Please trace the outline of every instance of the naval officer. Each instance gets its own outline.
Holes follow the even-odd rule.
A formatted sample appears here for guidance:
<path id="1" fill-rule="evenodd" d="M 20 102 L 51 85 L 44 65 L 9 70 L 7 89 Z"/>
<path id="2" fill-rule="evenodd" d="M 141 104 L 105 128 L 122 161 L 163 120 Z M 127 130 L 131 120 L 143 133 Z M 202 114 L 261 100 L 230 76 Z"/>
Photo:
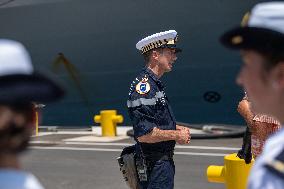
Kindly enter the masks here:
<path id="1" fill-rule="evenodd" d="M 137 76 L 133 81 L 130 88 L 127 104 L 129 115 L 133 125 L 134 133 L 134 137 L 136 141 L 136 164 L 139 181 L 141 188 L 154 189 L 172 189 L 174 185 L 175 166 L 173 161 L 174 149 L 176 142 L 180 144 L 188 144 L 190 140 L 190 133 L 188 128 L 177 125 L 174 115 L 165 92 L 165 87 L 163 83 L 160 79 L 166 73 L 171 71 L 174 63 L 177 59 L 177 54 L 182 50 L 176 47 L 178 38 L 176 30 L 170 30 L 164 32 L 156 33 L 141 40 L 136 44 L 136 48 L 143 54 L 145 62 L 145 67 Z"/>
<path id="2" fill-rule="evenodd" d="M 278 119 L 283 126 L 284 120 L 284 2 L 268 2 L 258 4 L 252 9 L 251 13 L 245 16 L 241 26 L 233 29 L 225 33 L 221 38 L 221 42 L 228 48 L 240 50 L 242 58 L 244 63 L 237 78 L 237 83 L 244 87 L 252 103 L 253 111 L 257 113 L 271 115 Z M 248 185 L 248 189 L 282 189 L 284 186 L 284 128 L 267 140 L 262 153 L 258 158 L 250 173 Z"/>

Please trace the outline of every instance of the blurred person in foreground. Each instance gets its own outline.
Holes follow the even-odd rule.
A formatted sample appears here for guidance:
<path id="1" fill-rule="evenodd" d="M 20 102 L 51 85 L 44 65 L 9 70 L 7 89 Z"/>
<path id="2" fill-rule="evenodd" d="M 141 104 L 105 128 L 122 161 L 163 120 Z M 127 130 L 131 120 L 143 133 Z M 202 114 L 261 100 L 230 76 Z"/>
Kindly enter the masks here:
<path id="1" fill-rule="evenodd" d="M 33 68 L 29 54 L 25 48 L 21 43 L 12 40 L 4 39 L 0 39 L 0 189 L 43 189 L 43 187 L 34 175 L 22 170 L 19 160 L 19 154 L 24 151 L 25 151 L 28 145 L 32 131 L 34 115 L 33 108 L 33 102 L 42 102 L 46 103 L 54 101 L 63 96 L 63 91 L 59 86 L 49 79 L 41 74 L 35 72 Z"/>
<path id="2" fill-rule="evenodd" d="M 254 6 L 250 14 L 243 19 L 242 26 L 227 31 L 221 38 L 222 44 L 229 48 L 240 50 L 241 55 L 244 63 L 237 78 L 237 83 L 242 86 L 247 93 L 252 104 L 252 109 L 254 113 L 270 115 L 279 120 L 283 126 L 284 120 L 284 2 L 267 2 L 265 3 L 260 3 Z M 250 174 L 248 184 L 248 189 L 279 189 L 284 187 L 284 130 L 282 129 L 267 140 L 262 153 L 255 162 Z"/>

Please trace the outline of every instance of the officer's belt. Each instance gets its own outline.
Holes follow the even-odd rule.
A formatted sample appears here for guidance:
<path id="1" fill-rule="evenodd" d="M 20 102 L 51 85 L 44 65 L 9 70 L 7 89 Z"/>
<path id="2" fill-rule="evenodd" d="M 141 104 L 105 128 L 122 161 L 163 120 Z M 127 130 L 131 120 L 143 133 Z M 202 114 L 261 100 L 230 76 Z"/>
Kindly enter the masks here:
<path id="1" fill-rule="evenodd" d="M 161 160 L 173 160 L 173 155 L 174 155 L 173 151 L 171 152 L 162 153 L 148 154 L 144 154 L 145 156 L 146 161 L 151 162 L 155 162 Z"/>

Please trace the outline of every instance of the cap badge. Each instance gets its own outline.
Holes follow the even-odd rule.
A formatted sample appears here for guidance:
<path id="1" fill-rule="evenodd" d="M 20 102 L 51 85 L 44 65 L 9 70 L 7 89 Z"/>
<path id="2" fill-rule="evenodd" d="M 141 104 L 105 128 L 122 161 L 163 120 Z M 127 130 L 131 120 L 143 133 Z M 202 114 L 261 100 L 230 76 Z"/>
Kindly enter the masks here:
<path id="1" fill-rule="evenodd" d="M 239 36 L 235 36 L 233 37 L 231 42 L 233 43 L 231 44 L 237 45 L 243 42 L 243 37 L 238 35 Z"/>
<path id="2" fill-rule="evenodd" d="M 175 40 L 173 39 L 172 39 L 168 41 L 167 44 L 171 44 L 174 45 L 175 44 Z"/>

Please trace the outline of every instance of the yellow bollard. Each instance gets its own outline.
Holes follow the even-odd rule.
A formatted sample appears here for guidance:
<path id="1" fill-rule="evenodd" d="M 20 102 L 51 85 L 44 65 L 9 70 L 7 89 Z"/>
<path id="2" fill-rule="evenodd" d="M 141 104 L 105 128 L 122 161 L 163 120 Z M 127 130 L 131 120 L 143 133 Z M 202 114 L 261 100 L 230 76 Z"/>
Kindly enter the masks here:
<path id="1" fill-rule="evenodd" d="M 224 183 L 225 183 L 227 189 L 245 189 L 247 184 L 247 180 L 249 173 L 251 167 L 254 161 L 253 159 L 251 164 L 245 164 L 245 160 L 238 158 L 236 153 L 232 154 L 231 154 L 224 157 L 224 166 L 214 166 L 212 165 L 207 168 L 207 177 L 209 182 Z"/>
<path id="2" fill-rule="evenodd" d="M 39 135 L 39 128 L 40 116 L 41 114 L 40 109 L 44 108 L 46 106 L 43 104 L 36 104 L 34 101 L 33 104 L 33 111 L 34 121 L 33 119 L 34 123 L 32 124 L 34 124 L 33 135 L 34 133 L 36 137 L 37 136 Z"/>
<path id="3" fill-rule="evenodd" d="M 39 124 L 39 118 L 38 111 L 36 111 L 35 114 L 35 136 L 38 136 L 39 131 L 38 133 L 39 128 L 38 130 Z"/>
<path id="4" fill-rule="evenodd" d="M 100 111 L 100 115 L 95 115 L 94 117 L 94 121 L 97 123 L 101 123 L 102 132 L 102 136 L 115 136 L 117 135 L 116 128 L 117 123 L 122 123 L 123 121 L 123 116 L 121 115 L 117 115 L 117 111 L 115 110 L 102 110 L 104 111 Z"/>

